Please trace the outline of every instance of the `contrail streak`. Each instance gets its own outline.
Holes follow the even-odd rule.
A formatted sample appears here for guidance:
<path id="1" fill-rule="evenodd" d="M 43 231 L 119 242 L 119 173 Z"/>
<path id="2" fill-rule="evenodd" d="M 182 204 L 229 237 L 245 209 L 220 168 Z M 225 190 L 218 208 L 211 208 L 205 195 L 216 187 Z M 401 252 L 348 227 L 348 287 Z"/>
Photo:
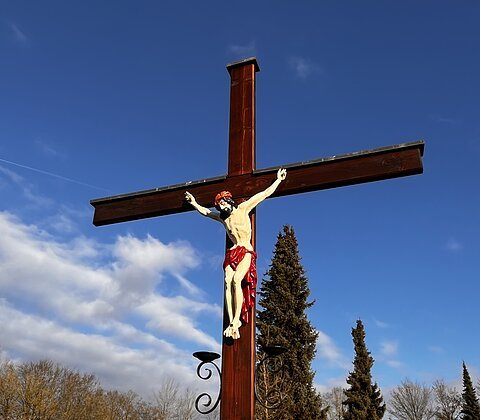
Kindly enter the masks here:
<path id="1" fill-rule="evenodd" d="M 33 171 L 39 173 L 60 179 L 69 182 L 73 183 L 87 187 L 111 193 L 113 191 L 100 187 L 96 186 L 86 183 L 73 179 L 60 175 L 56 174 L 43 170 L 32 167 L 0 158 L 0 162 L 3 162 L 15 166 Z"/>

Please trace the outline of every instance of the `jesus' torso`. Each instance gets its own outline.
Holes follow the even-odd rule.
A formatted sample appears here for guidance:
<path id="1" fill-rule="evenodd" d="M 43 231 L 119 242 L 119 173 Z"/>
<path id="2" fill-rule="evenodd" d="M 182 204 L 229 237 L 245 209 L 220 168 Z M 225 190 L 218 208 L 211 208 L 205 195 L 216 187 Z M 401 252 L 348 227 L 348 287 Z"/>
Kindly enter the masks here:
<path id="1" fill-rule="evenodd" d="M 250 219 L 247 210 L 240 205 L 236 208 L 235 208 L 228 218 L 223 221 L 225 227 L 228 235 L 235 246 L 243 246 L 249 250 L 253 250 L 251 243 L 251 239 L 252 231 Z"/>

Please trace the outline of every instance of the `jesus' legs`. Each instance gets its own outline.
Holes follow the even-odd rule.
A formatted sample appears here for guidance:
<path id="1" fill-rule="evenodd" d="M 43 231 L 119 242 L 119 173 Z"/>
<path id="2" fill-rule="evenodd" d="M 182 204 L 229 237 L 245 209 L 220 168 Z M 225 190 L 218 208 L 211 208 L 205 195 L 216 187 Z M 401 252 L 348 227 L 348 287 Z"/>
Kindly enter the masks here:
<path id="1" fill-rule="evenodd" d="M 225 269 L 225 299 L 227 310 L 229 321 L 229 326 L 225 329 L 224 334 L 227 338 L 231 336 L 231 329 L 233 318 L 233 301 L 232 296 L 233 294 L 232 289 L 232 285 L 235 272 L 229 265 Z"/>
<path id="2" fill-rule="evenodd" d="M 233 277 L 233 289 L 232 294 L 234 297 L 235 304 L 235 308 L 233 320 L 231 319 L 230 323 L 231 329 L 231 334 L 232 338 L 236 339 L 240 338 L 239 329 L 241 326 L 240 318 L 242 309 L 243 301 L 242 281 L 247 273 L 250 267 L 252 255 L 248 252 L 243 259 L 238 265 Z"/>

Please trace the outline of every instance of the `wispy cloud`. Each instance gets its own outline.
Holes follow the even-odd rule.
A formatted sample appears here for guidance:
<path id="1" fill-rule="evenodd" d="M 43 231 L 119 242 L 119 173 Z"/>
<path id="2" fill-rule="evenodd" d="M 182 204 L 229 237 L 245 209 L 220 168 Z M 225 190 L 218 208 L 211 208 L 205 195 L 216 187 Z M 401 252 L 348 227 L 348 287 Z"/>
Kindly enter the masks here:
<path id="1" fill-rule="evenodd" d="M 388 366 L 397 369 L 403 367 L 404 365 L 398 358 L 399 343 L 398 340 L 385 340 L 380 343 L 379 358 L 382 361 Z"/>
<path id="2" fill-rule="evenodd" d="M 175 344 L 179 340 L 216 351 L 221 345 L 198 326 L 198 317 L 206 314 L 220 320 L 222 311 L 219 306 L 205 301 L 202 293 L 188 279 L 187 273 L 200 264 L 200 257 L 188 242 L 163 243 L 154 237 L 139 238 L 131 236 L 119 236 L 114 243 L 106 244 L 78 235 L 67 241 L 57 239 L 53 233 L 34 225 L 26 224 L 11 214 L 0 211 L 0 331 L 2 349 L 11 357 L 28 360 L 46 358 L 87 371 L 93 371 L 106 385 L 123 389 L 127 386 L 146 396 L 166 375 L 184 378 L 186 385 L 193 386 L 194 369 L 190 354 Z M 178 281 L 178 293 L 172 294 L 172 289 L 167 286 L 173 281 Z"/>
<path id="3" fill-rule="evenodd" d="M 386 329 L 384 328 L 389 328 L 389 324 L 385 322 L 378 319 L 374 318 L 374 324 L 379 328 Z"/>
<path id="4" fill-rule="evenodd" d="M 398 352 L 399 343 L 395 340 L 386 340 L 381 342 L 380 347 L 380 351 L 383 356 L 387 356 L 391 357 L 392 356 L 396 356 Z"/>
<path id="5" fill-rule="evenodd" d="M 445 349 L 443 347 L 435 345 L 432 345 L 427 347 L 427 349 L 431 352 L 436 354 L 440 354 L 445 353 Z"/>
<path id="6" fill-rule="evenodd" d="M 42 220 L 38 221 L 38 226 L 66 236 L 73 234 L 78 234 L 79 231 L 78 224 L 80 220 L 90 220 L 91 216 L 91 211 L 87 208 L 73 208 L 64 204 L 58 206 L 55 214 L 48 216 Z"/>
<path id="7" fill-rule="evenodd" d="M 249 56 L 255 56 L 256 54 L 256 46 L 254 41 L 249 42 L 251 43 L 245 44 L 230 44 L 227 48 L 227 52 L 232 55 L 238 56 L 242 58 L 245 58 Z"/>
<path id="8" fill-rule="evenodd" d="M 44 196 L 38 192 L 36 186 L 30 183 L 21 176 L 15 172 L 5 167 L 0 166 L 0 181 L 4 178 L 2 183 L 4 189 L 5 188 L 11 185 L 23 194 L 23 197 L 27 200 L 30 205 L 37 207 L 49 207 L 53 202 L 52 200 Z"/>
<path id="9" fill-rule="evenodd" d="M 453 118 L 442 116 L 441 116 L 437 114 L 430 114 L 429 117 L 432 121 L 439 123 L 446 124 L 457 124 L 460 122 L 459 121 Z"/>
<path id="10" fill-rule="evenodd" d="M 2 166 L 0 166 L 0 173 L 2 174 L 12 182 L 15 184 L 19 185 L 20 184 L 24 181 L 22 177 L 13 171 L 10 170 Z"/>
<path id="11" fill-rule="evenodd" d="M 404 366 L 404 365 L 405 364 L 398 360 L 387 360 L 386 363 L 389 366 L 393 368 L 398 369 Z"/>
<path id="12" fill-rule="evenodd" d="M 294 72 L 296 76 L 301 79 L 306 79 L 313 74 L 320 71 L 320 67 L 308 58 L 297 56 L 291 56 L 288 60 L 289 66 Z"/>
<path id="13" fill-rule="evenodd" d="M 17 24 L 13 22 L 12 22 L 7 23 L 7 24 L 10 30 L 10 31 L 12 37 L 15 42 L 21 45 L 27 45 L 29 41 L 28 37 L 26 35 L 20 28 Z"/>
<path id="14" fill-rule="evenodd" d="M 330 365 L 343 368 L 348 369 L 350 365 L 346 358 L 337 347 L 332 338 L 322 331 L 318 330 L 317 349 L 317 357 L 326 360 Z"/>
<path id="15" fill-rule="evenodd" d="M 449 238 L 445 246 L 446 249 L 451 252 L 456 253 L 461 252 L 463 249 L 463 245 L 456 239 L 452 237 L 450 238 Z"/>
<path id="16" fill-rule="evenodd" d="M 64 158 L 66 157 L 65 153 L 60 151 L 44 140 L 36 139 L 34 143 L 38 150 L 44 155 L 48 157 L 65 159 Z"/>
<path id="17" fill-rule="evenodd" d="M 330 378 L 325 381 L 326 382 L 321 384 L 315 383 L 314 386 L 317 391 L 321 392 L 323 394 L 331 391 L 333 389 L 331 388 L 339 387 L 345 390 L 348 386 L 346 382 L 346 374 L 345 376 L 335 377 Z"/>

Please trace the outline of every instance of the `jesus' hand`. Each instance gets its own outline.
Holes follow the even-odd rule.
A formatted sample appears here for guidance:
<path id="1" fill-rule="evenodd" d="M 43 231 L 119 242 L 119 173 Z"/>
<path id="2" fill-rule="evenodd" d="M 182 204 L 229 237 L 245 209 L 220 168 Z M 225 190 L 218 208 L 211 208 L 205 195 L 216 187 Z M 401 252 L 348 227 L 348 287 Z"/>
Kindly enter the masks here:
<path id="1" fill-rule="evenodd" d="M 185 193 L 185 200 L 189 203 L 193 205 L 193 204 L 197 202 L 196 201 L 193 195 L 187 191 Z"/>

